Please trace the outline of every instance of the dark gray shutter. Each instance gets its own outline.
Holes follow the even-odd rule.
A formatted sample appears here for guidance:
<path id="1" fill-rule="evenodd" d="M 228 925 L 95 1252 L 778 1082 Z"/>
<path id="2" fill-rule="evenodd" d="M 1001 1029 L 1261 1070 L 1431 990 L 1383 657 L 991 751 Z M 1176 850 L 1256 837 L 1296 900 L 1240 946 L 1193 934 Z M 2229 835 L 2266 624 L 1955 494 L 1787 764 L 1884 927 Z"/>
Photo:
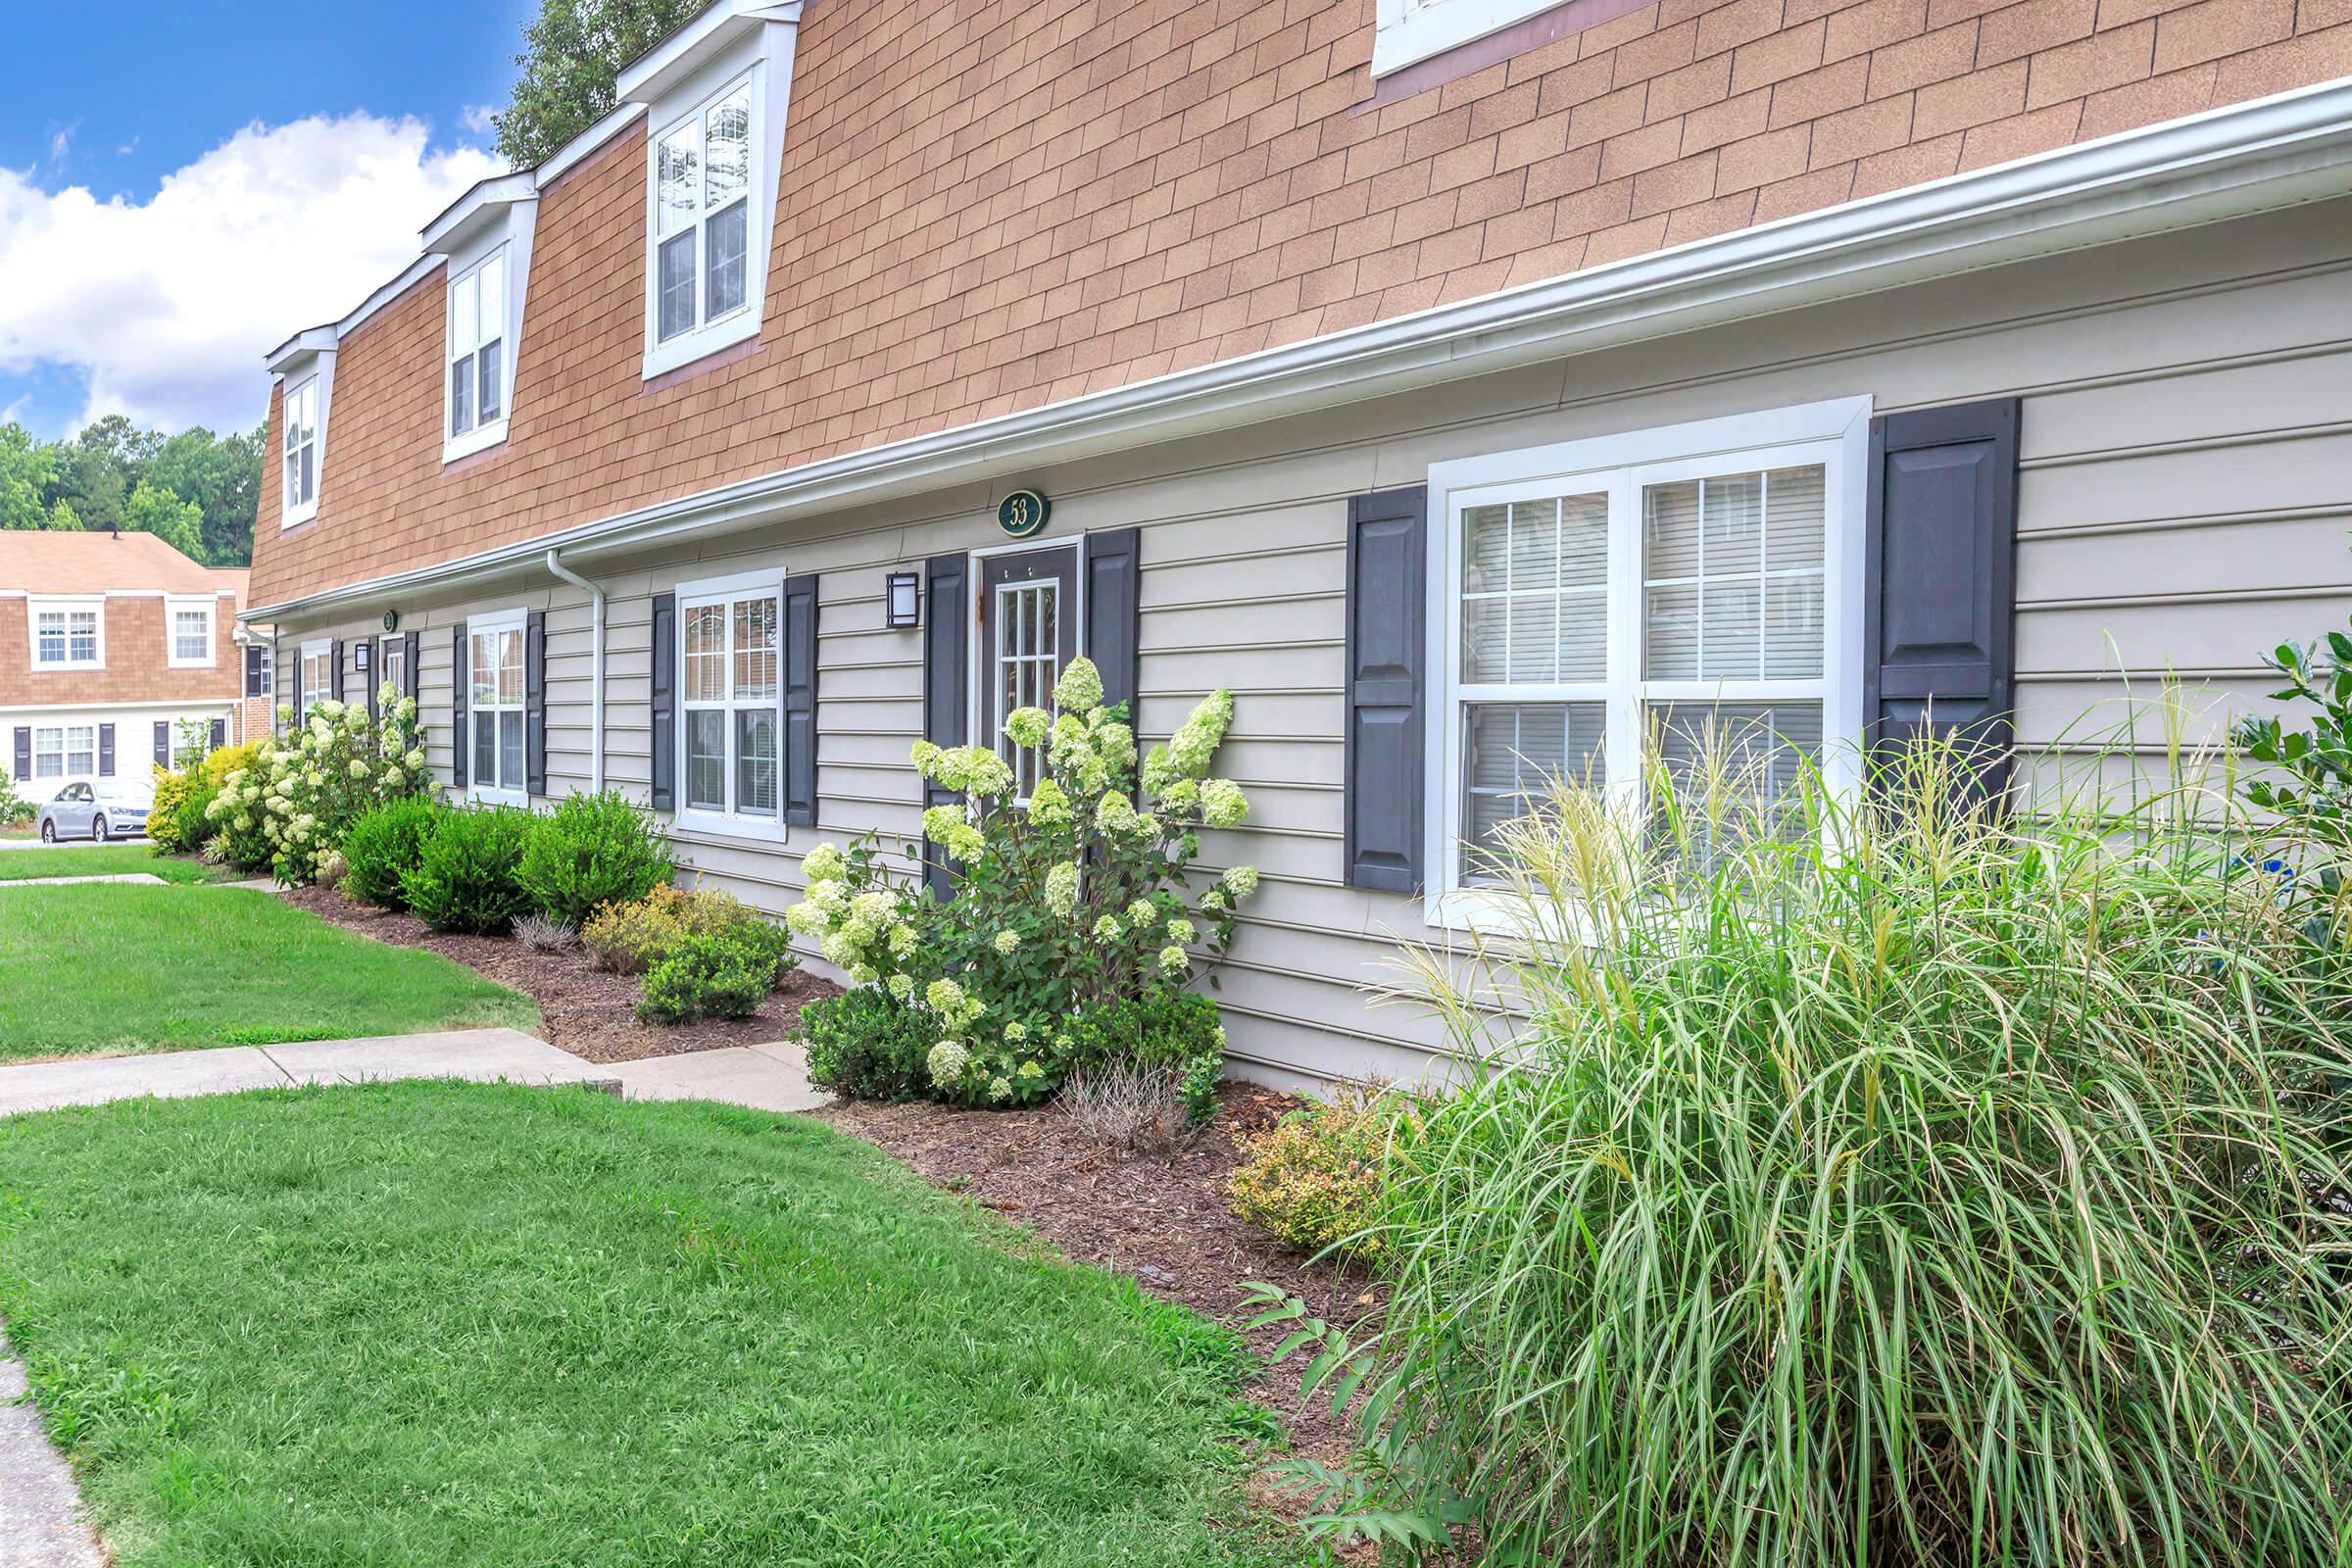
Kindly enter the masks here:
<path id="1" fill-rule="evenodd" d="M 290 662 L 290 686 L 292 697 L 290 708 L 293 725 L 299 727 L 305 719 L 302 685 L 303 658 L 299 643 L 294 649 Z"/>
<path id="2" fill-rule="evenodd" d="M 674 810 L 677 709 L 676 672 L 677 647 L 675 594 L 659 594 L 653 600 L 650 745 L 650 770 L 652 807 L 659 810 Z"/>
<path id="3" fill-rule="evenodd" d="M 211 722 L 210 737 L 210 749 L 216 751 L 221 749 L 226 743 L 226 722 L 224 718 L 216 718 Z"/>
<path id="4" fill-rule="evenodd" d="M 1139 554 L 1141 529 L 1131 527 L 1085 534 L 1085 653 L 1101 672 L 1105 704 L 1127 703 L 1130 722 L 1137 719 Z"/>
<path id="5" fill-rule="evenodd" d="M 14 731 L 14 776 L 21 780 L 29 780 L 32 775 L 32 729 L 27 726 L 17 726 Z"/>
<path id="6" fill-rule="evenodd" d="M 1396 893 L 1416 893 L 1422 885 L 1424 837 L 1427 490 L 1416 487 L 1356 496 L 1350 503 L 1347 563 L 1344 866 L 1347 885 Z"/>
<path id="7" fill-rule="evenodd" d="M 817 814 L 817 660 L 818 577 L 812 573 L 785 579 L 782 612 L 783 662 L 781 750 L 781 816 L 787 825 L 814 826 Z"/>
<path id="8" fill-rule="evenodd" d="M 453 629 L 452 683 L 452 788 L 465 789 L 467 785 L 470 750 L 467 720 L 467 707 L 469 699 L 468 647 L 466 627 L 462 623 Z"/>
<path id="9" fill-rule="evenodd" d="M 374 656 L 376 645 L 371 638 L 363 640 L 357 647 L 357 654 L 366 658 L 368 667 L 365 672 L 364 691 L 366 705 L 371 728 L 380 723 L 380 671 L 375 667 L 378 662 Z"/>
<path id="10" fill-rule="evenodd" d="M 116 726 L 111 723 L 103 723 L 98 726 L 98 769 L 100 777 L 113 777 L 116 770 Z"/>
<path id="11" fill-rule="evenodd" d="M 348 688 L 345 662 L 345 645 L 341 639 L 333 639 L 329 646 L 329 689 L 324 695 L 328 700 L 339 701 L 345 700 Z"/>
<path id="12" fill-rule="evenodd" d="M 526 793 L 537 798 L 547 794 L 545 669 L 546 618 L 544 611 L 530 611 L 526 617 L 524 646 L 525 677 L 524 710 L 526 739 Z"/>
<path id="13" fill-rule="evenodd" d="M 244 695 L 249 698 L 262 695 L 262 677 L 268 651 L 258 644 L 248 644 L 244 650 L 245 677 Z"/>
<path id="14" fill-rule="evenodd" d="M 417 632 L 412 631 L 404 635 L 403 682 L 404 686 L 403 695 L 413 700 L 417 696 L 419 668 L 419 638 Z"/>
<path id="15" fill-rule="evenodd" d="M 1872 421 L 1868 488 L 1863 716 L 1872 750 L 1892 761 L 1907 742 L 1930 733 L 1961 736 L 1976 760 L 1969 799 L 2001 801 L 2009 789 L 2012 748 L 2014 566 L 2020 404 L 2012 399 L 1889 415 Z"/>
<path id="16" fill-rule="evenodd" d="M 153 739 L 154 759 L 155 764 L 168 770 L 172 767 L 171 740 L 171 723 L 165 720 L 156 720 L 153 725 Z"/>
<path id="17" fill-rule="evenodd" d="M 968 555 L 957 554 L 931 558 L 925 567 L 928 612 L 924 624 L 924 736 L 933 743 L 948 748 L 968 742 L 968 631 L 971 613 Z M 953 898 L 953 885 L 943 854 L 927 843 L 924 848 L 926 882 L 936 899 L 945 902 Z M 925 780 L 923 800 L 926 807 L 956 802 L 961 797 Z"/>

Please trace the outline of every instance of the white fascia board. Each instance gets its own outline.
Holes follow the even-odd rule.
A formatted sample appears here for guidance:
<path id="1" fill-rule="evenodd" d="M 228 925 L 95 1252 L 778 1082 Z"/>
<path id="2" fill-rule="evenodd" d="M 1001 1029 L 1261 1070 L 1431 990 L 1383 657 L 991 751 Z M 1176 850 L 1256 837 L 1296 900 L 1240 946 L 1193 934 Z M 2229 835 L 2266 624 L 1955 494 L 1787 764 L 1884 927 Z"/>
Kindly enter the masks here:
<path id="1" fill-rule="evenodd" d="M 621 71 L 616 81 L 616 97 L 627 103 L 645 105 L 677 90 L 700 70 L 754 30 L 768 22 L 798 23 L 802 10 L 801 0 L 718 0 L 679 26 Z"/>
<path id="2" fill-rule="evenodd" d="M 334 350 L 337 344 L 340 329 L 335 323 L 303 329 L 270 351 L 265 360 L 266 368 L 270 374 L 283 376 L 317 355 Z"/>
<path id="3" fill-rule="evenodd" d="M 503 225 L 513 205 L 537 199 L 538 183 L 534 174 L 528 171 L 489 178 L 478 182 L 421 230 L 420 241 L 423 254 L 447 257 L 463 253 L 468 245 Z"/>
<path id="4" fill-rule="evenodd" d="M 847 454 L 571 526 L 455 560 L 248 611 L 248 619 L 318 612 L 424 588 L 532 571 L 551 546 L 572 558 L 642 547 L 685 532 L 703 536 L 989 478 L 1047 462 L 1067 462 L 1907 284 L 2352 193 L 2352 78 L 2208 113 L 1188 370 Z"/>

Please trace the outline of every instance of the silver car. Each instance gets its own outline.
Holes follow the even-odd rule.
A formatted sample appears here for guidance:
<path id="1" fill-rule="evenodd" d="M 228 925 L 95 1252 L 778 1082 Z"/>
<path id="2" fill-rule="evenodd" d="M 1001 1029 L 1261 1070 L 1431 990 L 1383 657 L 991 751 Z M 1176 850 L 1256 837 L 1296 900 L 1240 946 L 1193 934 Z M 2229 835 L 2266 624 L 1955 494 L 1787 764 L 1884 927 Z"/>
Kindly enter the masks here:
<path id="1" fill-rule="evenodd" d="M 84 781 L 65 786 L 39 812 L 38 829 L 41 840 L 50 844 L 71 838 L 86 838 L 98 843 L 121 837 L 144 835 L 149 808 L 142 803 L 101 795 Z"/>

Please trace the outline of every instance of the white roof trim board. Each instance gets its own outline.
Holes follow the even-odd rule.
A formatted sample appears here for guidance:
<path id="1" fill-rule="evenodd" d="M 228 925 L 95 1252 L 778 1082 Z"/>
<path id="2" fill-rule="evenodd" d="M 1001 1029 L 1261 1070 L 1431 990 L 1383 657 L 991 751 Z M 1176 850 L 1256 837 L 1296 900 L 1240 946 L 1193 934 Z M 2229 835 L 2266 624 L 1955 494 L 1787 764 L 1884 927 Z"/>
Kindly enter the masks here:
<path id="1" fill-rule="evenodd" d="M 248 610 L 247 620 L 322 612 L 353 603 L 534 569 L 552 547 L 573 558 L 641 547 L 667 537 L 754 526 L 998 476 L 1023 466 L 1071 460 L 1201 433 L 1987 267 L 2352 193 L 2352 78 L 2226 108 L 1281 347 L 828 459 L 604 517 L 440 564 Z"/>

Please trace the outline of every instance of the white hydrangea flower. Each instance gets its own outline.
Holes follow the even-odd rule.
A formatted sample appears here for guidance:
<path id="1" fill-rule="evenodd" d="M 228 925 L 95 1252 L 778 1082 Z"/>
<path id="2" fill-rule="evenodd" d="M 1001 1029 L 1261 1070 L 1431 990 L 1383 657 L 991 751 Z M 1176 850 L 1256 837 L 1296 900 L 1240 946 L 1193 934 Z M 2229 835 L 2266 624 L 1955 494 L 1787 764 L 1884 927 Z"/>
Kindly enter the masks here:
<path id="1" fill-rule="evenodd" d="M 847 867 L 846 858 L 838 846 L 828 842 L 819 844 L 804 858 L 803 866 L 806 879 L 811 883 L 836 879 L 845 874 Z"/>
<path id="2" fill-rule="evenodd" d="M 911 956 L 918 945 L 919 940 L 913 925 L 908 922 L 892 927 L 888 935 L 887 945 L 892 955 L 903 959 Z"/>
<path id="3" fill-rule="evenodd" d="M 1165 929 L 1165 936 L 1171 944 L 1185 945 L 1193 942 L 1196 938 L 1195 927 L 1189 919 L 1179 917 L 1168 920 Z"/>
<path id="4" fill-rule="evenodd" d="M 944 1088 L 953 1086 L 962 1075 L 969 1057 L 968 1052 L 961 1043 L 952 1039 L 941 1041 L 928 1052 L 926 1065 L 933 1083 Z"/>
<path id="5" fill-rule="evenodd" d="M 1101 705 L 1103 693 L 1100 672 L 1091 660 L 1081 657 L 1071 661 L 1057 679 L 1052 694 L 1053 703 L 1065 713 L 1083 713 Z"/>
<path id="6" fill-rule="evenodd" d="M 1018 1019 L 1005 1024 L 1003 1033 L 1004 1041 L 1017 1044 L 1027 1039 L 1027 1028 Z"/>
<path id="7" fill-rule="evenodd" d="M 1022 942 L 1018 931 L 1009 928 L 998 931 L 993 940 L 993 946 L 1000 956 L 1010 956 L 1017 953 Z"/>
<path id="8" fill-rule="evenodd" d="M 1001 1075 L 991 1080 L 988 1091 L 988 1098 L 993 1102 L 1002 1102 L 1010 1098 L 1011 1086 L 1007 1079 Z"/>
<path id="9" fill-rule="evenodd" d="M 1158 955 L 1158 962 L 1161 969 L 1171 975 L 1184 972 L 1189 965 L 1189 958 L 1183 947 L 1170 946 L 1162 949 Z"/>
<path id="10" fill-rule="evenodd" d="M 1017 708 L 1005 717 L 1004 727 L 1006 735 L 1018 745 L 1032 749 L 1044 745 L 1050 735 L 1053 718 L 1044 709 L 1033 707 Z"/>
<path id="11" fill-rule="evenodd" d="M 1221 884 L 1228 894 L 1237 899 L 1247 898 L 1254 891 L 1258 883 L 1259 873 L 1253 865 L 1243 864 L 1229 867 L 1221 878 Z"/>
<path id="12" fill-rule="evenodd" d="M 887 988 L 893 999 L 903 1004 L 910 1001 L 913 988 L 913 978 L 902 971 L 892 973 L 887 980 Z"/>
<path id="13" fill-rule="evenodd" d="M 1057 916 L 1067 918 L 1075 909 L 1079 894 L 1079 869 L 1074 861 L 1062 861 L 1050 868 L 1045 879 L 1044 895 L 1047 906 Z"/>
<path id="14" fill-rule="evenodd" d="M 1200 797 L 1204 820 L 1209 827 L 1223 828 L 1237 826 L 1248 817 L 1250 808 L 1244 791 L 1232 781 L 1212 778 L 1200 783 Z"/>

